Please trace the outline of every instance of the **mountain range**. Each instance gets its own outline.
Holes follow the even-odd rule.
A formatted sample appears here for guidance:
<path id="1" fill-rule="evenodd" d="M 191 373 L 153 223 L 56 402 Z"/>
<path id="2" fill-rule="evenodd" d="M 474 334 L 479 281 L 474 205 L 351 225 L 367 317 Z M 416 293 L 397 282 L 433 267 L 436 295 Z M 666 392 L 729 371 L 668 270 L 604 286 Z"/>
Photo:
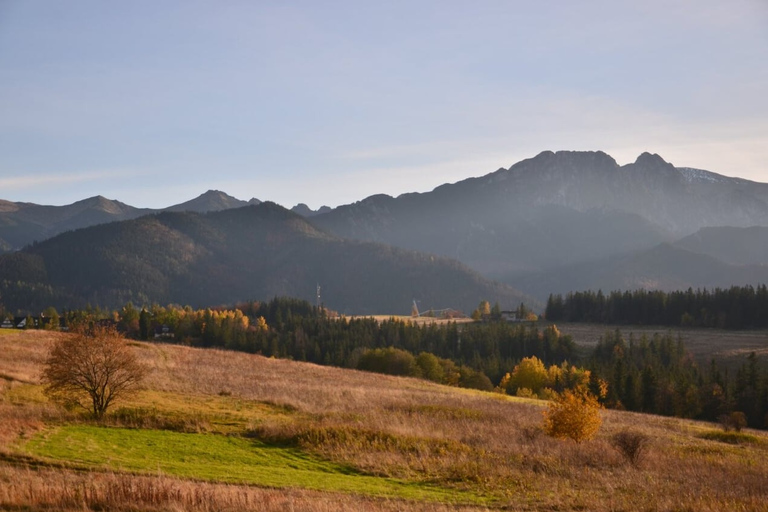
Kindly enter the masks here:
<path id="1" fill-rule="evenodd" d="M 217 250 L 213 233 L 227 229 L 225 213 L 262 207 L 260 200 L 243 201 L 214 190 L 192 200 L 160 210 L 141 209 L 98 197 L 59 207 L 0 201 L 0 245 L 10 252 L 0 259 L 0 280 L 9 281 L 15 276 L 9 268 L 40 268 L 39 258 L 44 258 L 46 280 L 38 273 L 35 286 L 63 291 L 83 283 L 56 281 L 57 250 L 46 249 L 74 237 L 86 237 L 90 245 L 111 254 L 126 253 L 109 265 L 113 273 L 140 272 L 130 261 L 152 259 L 151 254 L 134 252 L 124 244 L 108 242 L 125 229 L 136 231 L 135 237 L 157 237 L 168 228 L 175 239 L 203 253 L 189 252 L 185 270 L 176 272 L 177 265 L 153 267 L 155 283 L 168 282 L 166 288 L 140 292 L 131 300 L 232 302 L 226 294 L 197 295 L 218 286 L 208 278 L 214 275 L 234 289 L 239 283 L 224 271 L 228 261 L 237 261 L 249 278 L 253 293 L 291 293 L 303 298 L 310 293 L 305 282 L 327 277 L 326 267 L 343 273 L 368 266 L 364 282 L 388 267 L 374 257 L 378 251 L 398 261 L 389 268 L 416 278 L 426 270 L 417 263 L 440 261 L 442 279 L 479 285 L 462 300 L 429 298 L 436 305 L 471 307 L 480 290 L 517 301 L 529 294 L 542 301 L 549 293 L 585 289 L 671 289 L 754 284 L 768 281 L 768 185 L 698 169 L 677 167 L 650 153 L 642 153 L 635 162 L 621 166 L 605 152 L 547 151 L 487 175 L 440 186 L 430 192 L 371 196 L 356 203 L 314 211 L 301 203 L 293 208 L 293 221 L 274 225 L 264 234 L 268 243 L 257 251 L 252 247 L 245 250 L 232 236 Z M 317 258 L 298 257 L 289 251 L 274 253 L 268 250 L 282 228 L 289 234 L 299 221 L 311 241 L 295 245 L 296 251 L 313 250 Z M 337 306 L 346 311 L 376 310 L 373 301 L 362 307 L 365 289 L 347 293 Z M 178 212 L 206 229 L 180 235 L 165 222 Z M 106 293 L 122 297 L 121 284 L 107 291 L 90 286 L 91 301 Z M 244 258 L 244 254 L 285 261 L 268 267 Z M 123 221 L 67 234 L 42 242 L 58 233 L 114 221 Z M 179 283 L 196 275 L 198 290 Z M 386 306 L 400 305 L 414 289 Z M 239 223 L 258 222 L 242 212 Z M 158 242 L 155 251 L 169 251 L 169 245 Z M 34 241 L 39 242 L 19 252 L 11 251 Z M 401 282 L 391 275 L 382 284 Z M 342 267 L 324 257 L 344 260 Z M 322 250 L 311 244 L 323 239 Z M 166 226 L 149 225 L 149 218 Z M 264 284 L 255 285 L 259 272 Z M 448 278 L 450 268 L 458 274 Z M 506 284 L 491 284 L 489 278 Z M 281 208 L 270 203 L 270 211 Z M 174 261 L 183 256 L 167 256 Z"/>
<path id="2" fill-rule="evenodd" d="M 100 196 L 91 197 L 66 206 L 55 206 L 0 200 L 0 253 L 19 249 L 36 241 L 41 241 L 67 231 L 109 222 L 133 219 L 142 216 L 166 211 L 177 212 L 185 211 L 202 213 L 243 207 L 249 205 L 259 205 L 261 201 L 255 198 L 244 201 L 217 190 L 210 190 L 193 199 L 161 209 L 138 208 Z M 303 216 L 309 217 L 331 210 L 325 206 L 316 211 L 310 209 L 307 205 L 300 203 L 292 209 Z"/>
<path id="3" fill-rule="evenodd" d="M 687 168 L 678 169 L 658 156 L 644 153 L 632 164 L 621 166 L 604 152 L 562 152 L 546 152 L 485 176 L 442 186 L 423 194 L 406 194 L 398 197 L 374 196 L 353 204 L 340 207 L 315 219 L 316 224 L 344 237 L 381 242 L 453 257 L 491 277 L 510 280 L 517 274 L 540 271 L 645 249 L 689 235 L 706 226 L 768 226 L 768 185 Z"/>
<path id="4" fill-rule="evenodd" d="M 0 295 L 7 306 L 26 311 L 39 311 L 51 304 L 66 308 L 79 308 L 88 304 L 116 308 L 130 301 L 136 304 L 172 303 L 202 307 L 287 296 L 316 301 L 316 284 L 321 284 L 321 297 L 325 305 L 343 313 L 368 314 L 384 312 L 409 313 L 413 299 L 420 299 L 422 309 L 447 307 L 470 309 L 484 299 L 517 305 L 526 298 L 508 286 L 490 281 L 456 261 L 374 243 L 345 240 L 316 228 L 302 217 L 273 203 L 266 203 L 208 213 L 186 212 L 166 212 L 67 232 L 19 251 L 0 256 Z"/>

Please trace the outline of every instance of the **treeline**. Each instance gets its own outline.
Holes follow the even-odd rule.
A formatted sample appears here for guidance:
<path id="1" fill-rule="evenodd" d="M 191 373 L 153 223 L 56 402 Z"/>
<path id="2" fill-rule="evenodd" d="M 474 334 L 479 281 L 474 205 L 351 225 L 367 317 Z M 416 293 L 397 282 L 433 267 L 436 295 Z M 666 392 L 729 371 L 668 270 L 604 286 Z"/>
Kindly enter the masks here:
<path id="1" fill-rule="evenodd" d="M 756 356 L 753 352 L 737 372 L 735 378 L 729 378 L 728 373 L 720 370 L 714 360 L 705 371 L 701 371 L 685 348 L 681 339 L 668 334 L 625 339 L 619 330 L 604 334 L 585 365 L 607 382 L 608 386 L 604 401 L 607 407 L 664 415 L 714 421 L 734 411 L 744 412 L 748 425 L 755 428 L 768 428 L 768 372 L 760 372 Z"/>
<path id="2" fill-rule="evenodd" d="M 222 348 L 341 367 L 356 368 L 367 350 L 394 348 L 416 355 L 426 353 L 452 362 L 459 368 L 471 369 L 496 382 L 512 370 L 523 357 L 535 356 L 548 365 L 577 360 L 576 346 L 569 335 L 561 335 L 554 326 L 540 331 L 535 324 L 513 323 L 494 321 L 460 324 L 454 322 L 439 324 L 420 324 L 394 319 L 379 322 L 371 318 L 354 318 L 338 317 L 305 301 L 287 298 L 276 298 L 267 302 L 248 302 L 229 309 L 202 309 L 154 306 L 140 309 L 129 303 L 118 311 L 106 311 L 95 309 L 64 313 L 67 318 L 86 317 L 98 318 L 113 322 L 128 336 L 140 339 L 169 339 L 193 346 Z M 465 381 L 480 381 L 467 375 Z"/>
<path id="3" fill-rule="evenodd" d="M 703 289 L 669 292 L 641 290 L 620 292 L 616 291 L 606 295 L 601 291 L 570 292 L 564 297 L 558 294 L 549 296 L 545 312 L 546 319 L 553 322 L 580 322 L 633 325 L 655 325 L 700 327 L 728 329 L 768 328 L 768 288 L 764 285 L 709 290 Z"/>
<path id="4" fill-rule="evenodd" d="M 202 316 L 209 318 L 206 329 L 199 333 L 182 330 L 176 335 L 193 345 L 214 346 L 322 364 L 354 368 L 365 350 L 393 347 L 414 354 L 426 352 L 482 373 L 496 382 L 524 357 L 534 355 L 548 364 L 557 364 L 577 357 L 575 344 L 569 336 L 562 336 L 554 329 L 539 330 L 535 325 L 511 324 L 504 322 L 421 324 L 392 319 L 379 322 L 371 318 L 334 318 L 307 302 L 293 299 L 277 298 L 267 302 L 242 304 L 234 311 L 240 311 L 250 324 L 238 333 L 228 332 L 229 324 L 222 320 L 220 328 L 215 320 L 219 316 L 238 315 L 234 312 L 204 310 Z M 252 328 L 260 318 L 266 323 L 267 329 Z M 157 308 L 158 318 L 169 321 L 162 313 L 167 308 Z M 192 325 L 201 326 L 199 320 Z"/>
<path id="5" fill-rule="evenodd" d="M 153 306 L 139 309 L 130 304 L 117 311 L 87 310 L 64 312 L 67 324 L 96 319 L 113 323 L 128 336 L 143 339 L 159 339 L 200 347 L 215 347 L 375 372 L 418 377 L 450 385 L 547 398 L 564 389 L 586 387 L 608 407 L 658 414 L 715 421 L 734 411 L 743 412 L 750 427 L 768 428 L 768 373 L 760 368 L 754 353 L 734 375 L 718 368 L 714 361 L 702 372 L 681 341 L 670 334 L 625 338 L 619 330 L 606 333 L 589 353 L 580 355 L 570 336 L 561 334 L 553 324 L 541 330 L 536 325 L 488 321 L 471 323 L 418 324 L 394 319 L 379 322 L 371 318 L 343 318 L 301 300 L 277 298 L 267 302 L 249 302 L 230 309 L 203 309 Z"/>

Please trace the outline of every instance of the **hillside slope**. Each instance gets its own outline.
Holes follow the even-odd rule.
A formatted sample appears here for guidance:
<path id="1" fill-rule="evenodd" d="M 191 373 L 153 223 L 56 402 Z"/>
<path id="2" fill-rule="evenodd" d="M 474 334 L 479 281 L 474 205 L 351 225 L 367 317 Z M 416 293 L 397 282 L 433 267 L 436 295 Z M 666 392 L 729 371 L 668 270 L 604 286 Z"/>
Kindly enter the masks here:
<path id="1" fill-rule="evenodd" d="M 720 434 L 711 424 L 608 410 L 600 411 L 605 421 L 597 438 L 577 445 L 544 436 L 540 429 L 545 402 L 457 389 L 418 380 L 321 366 L 228 351 L 194 349 L 180 345 L 133 343 L 132 350 L 150 370 L 145 389 L 100 424 L 50 403 L 41 392 L 39 377 L 48 346 L 58 334 L 33 331 L 0 334 L 0 450 L 0 478 L 11 484 L 0 487 L 0 507 L 15 510 L 227 510 L 383 511 L 588 510 L 599 512 L 636 509 L 639 501 L 649 510 L 760 511 L 765 510 L 768 437 L 757 431 L 740 434 L 743 444 L 734 446 L 717 440 Z M 637 466 L 629 465 L 612 445 L 613 435 L 630 432 L 651 439 Z"/>
<path id="2" fill-rule="evenodd" d="M 716 258 L 726 263 L 734 265 L 755 265 L 768 264 L 768 227 L 762 226 L 754 226 L 745 228 L 731 227 L 713 227 L 703 228 L 695 233 L 674 243 L 677 247 Z"/>
<path id="3" fill-rule="evenodd" d="M 768 282 L 768 266 L 758 265 L 731 265 L 711 256 L 690 251 L 671 244 L 661 244 L 651 249 L 562 267 L 544 272 L 513 276 L 509 276 L 504 280 L 543 301 L 549 293 L 567 293 L 571 291 L 596 290 L 608 291 L 645 289 L 669 291 L 703 288 L 709 288 L 751 285 Z"/>
<path id="4" fill-rule="evenodd" d="M 642 153 L 634 163 L 622 166 L 604 152 L 547 152 L 482 177 L 441 186 L 428 193 L 403 195 L 398 197 L 374 196 L 315 217 L 317 224 L 343 237 L 381 242 L 456 258 L 483 273 L 494 277 L 515 272 L 534 271 L 641 250 L 690 234 L 705 226 L 737 226 L 768 225 L 768 185 L 694 169 L 676 168 L 657 155 Z"/>
<path id="5" fill-rule="evenodd" d="M 526 299 L 510 287 L 488 281 L 459 263 L 447 259 L 376 244 L 346 241 L 317 229 L 300 216 L 272 203 L 204 214 L 168 212 L 129 221 L 100 225 L 63 234 L 22 251 L 0 256 L 0 278 L 3 300 L 7 308 L 36 312 L 49 305 L 71 308 L 88 304 L 114 308 L 130 301 L 136 303 L 175 303 L 199 307 L 280 296 L 291 296 L 315 302 L 316 285 L 320 283 L 324 305 L 344 313 L 409 313 L 413 299 L 420 300 L 423 308 L 451 308 L 469 310 L 485 299 L 510 307 Z"/>
<path id="6" fill-rule="evenodd" d="M 137 208 L 118 201 L 99 196 L 88 198 L 69 205 L 57 206 L 5 201 L 0 199 L 0 253 L 19 249 L 34 242 L 40 242 L 67 231 L 117 221 L 128 220 L 163 211 L 191 211 L 201 213 L 241 207 L 250 204 L 260 204 L 259 200 L 254 198 L 247 202 L 235 198 L 219 191 L 210 190 L 194 199 L 162 209 Z"/>

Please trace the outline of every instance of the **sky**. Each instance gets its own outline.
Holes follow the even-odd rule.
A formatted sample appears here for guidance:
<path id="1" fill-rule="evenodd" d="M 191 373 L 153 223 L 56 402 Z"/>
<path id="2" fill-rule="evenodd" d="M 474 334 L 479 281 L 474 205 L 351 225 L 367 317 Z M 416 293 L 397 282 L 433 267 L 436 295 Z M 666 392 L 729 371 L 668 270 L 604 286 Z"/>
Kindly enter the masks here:
<path id="1" fill-rule="evenodd" d="M 139 207 L 160 208 L 185 201 L 213 188 L 242 199 L 271 200 L 288 207 L 303 202 L 313 208 L 351 203 L 377 193 L 422 192 L 470 177 L 483 175 L 548 150 L 603 150 L 625 165 L 647 150 L 675 164 L 768 183 L 768 0 L 521 1 L 259 1 L 133 0 L 126 2 L 71 0 L 0 0 L 0 199 L 62 205 L 99 194 Z"/>

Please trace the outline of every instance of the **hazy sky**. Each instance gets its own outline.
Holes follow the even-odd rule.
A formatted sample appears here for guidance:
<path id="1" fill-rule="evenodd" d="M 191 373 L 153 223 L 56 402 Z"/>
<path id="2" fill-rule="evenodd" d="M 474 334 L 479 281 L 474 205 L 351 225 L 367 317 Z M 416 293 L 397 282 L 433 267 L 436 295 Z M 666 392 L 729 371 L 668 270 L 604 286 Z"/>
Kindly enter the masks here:
<path id="1" fill-rule="evenodd" d="M 353 202 L 372 194 L 431 190 L 438 185 L 494 171 L 545 150 L 604 150 L 624 165 L 643 151 L 658 153 L 671 163 L 768 182 L 768 0 L 521 1 L 206 1 L 0 0 L 0 199 L 62 205 L 97 194 L 138 206 L 159 207 L 181 202 L 214 188 L 243 199 L 272 200 L 289 207 L 301 201 L 315 207 Z"/>

